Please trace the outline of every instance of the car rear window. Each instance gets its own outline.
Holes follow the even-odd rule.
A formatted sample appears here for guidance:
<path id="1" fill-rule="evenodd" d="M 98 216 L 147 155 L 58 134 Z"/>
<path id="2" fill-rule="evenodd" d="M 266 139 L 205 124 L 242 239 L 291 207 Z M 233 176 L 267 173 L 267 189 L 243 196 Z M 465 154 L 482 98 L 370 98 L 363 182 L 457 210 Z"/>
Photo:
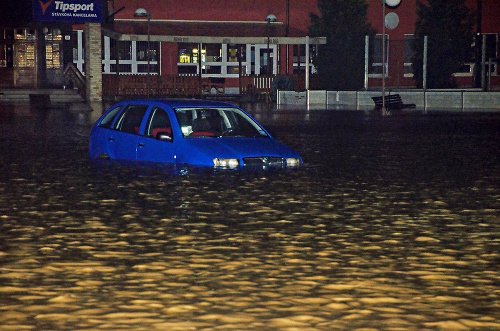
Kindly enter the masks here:
<path id="1" fill-rule="evenodd" d="M 116 117 L 119 113 L 123 106 L 117 106 L 107 113 L 107 114 L 102 120 L 99 125 L 99 127 L 106 128 L 111 128 L 113 122 Z"/>
<path id="2" fill-rule="evenodd" d="M 127 133 L 138 134 L 141 123 L 146 112 L 148 108 L 148 105 L 130 105 L 123 111 L 118 119 L 114 125 L 114 129 Z"/>

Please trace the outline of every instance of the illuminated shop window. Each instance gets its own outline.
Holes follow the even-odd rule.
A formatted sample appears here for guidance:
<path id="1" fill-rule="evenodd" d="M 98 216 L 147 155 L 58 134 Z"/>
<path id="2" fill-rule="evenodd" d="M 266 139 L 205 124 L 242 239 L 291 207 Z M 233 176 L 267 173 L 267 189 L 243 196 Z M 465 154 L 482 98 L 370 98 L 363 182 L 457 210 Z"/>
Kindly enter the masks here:
<path id="1" fill-rule="evenodd" d="M 33 29 L 16 29 L 14 30 L 15 34 L 14 36 L 16 40 L 23 40 L 34 41 L 36 38 L 35 30 Z"/>
<path id="2" fill-rule="evenodd" d="M 198 49 L 199 45 L 195 43 L 179 43 L 178 46 L 178 55 L 179 53 L 178 63 L 197 63 L 198 57 Z"/>
<path id="3" fill-rule="evenodd" d="M 62 37 L 61 30 L 57 29 L 47 29 L 45 35 L 45 40 L 48 41 L 62 41 Z"/>
<path id="4" fill-rule="evenodd" d="M 223 44 L 208 44 L 186 43 L 178 43 L 178 73 L 182 75 L 193 75 L 199 73 L 199 61 L 201 61 L 201 69 L 203 75 L 212 76 L 219 76 L 223 74 Z"/>
<path id="5" fill-rule="evenodd" d="M 15 62 L 16 60 L 16 66 L 20 68 L 29 68 L 29 67 L 33 68 L 35 65 L 35 48 L 33 43 L 19 43 L 15 45 L 17 52 Z"/>
<path id="6" fill-rule="evenodd" d="M 54 43 L 50 44 L 46 44 L 46 68 L 51 69 L 57 69 L 61 68 L 61 48 L 59 43 Z"/>

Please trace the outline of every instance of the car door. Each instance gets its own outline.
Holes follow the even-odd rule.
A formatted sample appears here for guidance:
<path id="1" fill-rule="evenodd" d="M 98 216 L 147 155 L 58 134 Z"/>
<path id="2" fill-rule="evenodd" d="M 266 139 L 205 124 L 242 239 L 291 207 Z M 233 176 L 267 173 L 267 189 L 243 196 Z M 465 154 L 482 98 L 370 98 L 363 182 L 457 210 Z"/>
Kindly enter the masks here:
<path id="1" fill-rule="evenodd" d="M 149 114 L 144 130 L 144 135 L 138 137 L 137 160 L 146 161 L 168 163 L 174 163 L 174 135 L 173 137 L 171 122 L 167 111 L 161 107 L 153 106 Z"/>
<path id="2" fill-rule="evenodd" d="M 114 124 L 113 129 L 109 132 L 108 139 L 108 146 L 109 156 L 115 159 L 132 160 L 136 160 L 139 135 L 142 129 L 141 125 L 149 105 L 139 104 L 133 104 L 128 106 L 127 106 L 119 116 Z"/>
<path id="3" fill-rule="evenodd" d="M 109 158 L 109 136 L 113 129 L 112 128 L 116 118 L 120 113 L 124 106 L 123 104 L 119 104 L 108 111 L 104 117 L 100 120 L 99 124 L 93 127 L 89 141 L 89 156 L 92 157 L 105 158 Z"/>

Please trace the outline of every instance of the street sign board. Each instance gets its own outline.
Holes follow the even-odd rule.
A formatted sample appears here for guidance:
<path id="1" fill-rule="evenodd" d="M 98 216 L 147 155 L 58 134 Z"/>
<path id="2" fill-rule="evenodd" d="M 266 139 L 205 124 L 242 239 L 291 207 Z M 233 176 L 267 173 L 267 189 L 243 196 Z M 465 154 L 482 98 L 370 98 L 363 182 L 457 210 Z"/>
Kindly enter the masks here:
<path id="1" fill-rule="evenodd" d="M 33 0 L 33 16 L 35 21 L 53 21 L 79 23 L 91 22 L 94 23 L 99 23 L 103 21 L 103 7 L 102 0 Z"/>

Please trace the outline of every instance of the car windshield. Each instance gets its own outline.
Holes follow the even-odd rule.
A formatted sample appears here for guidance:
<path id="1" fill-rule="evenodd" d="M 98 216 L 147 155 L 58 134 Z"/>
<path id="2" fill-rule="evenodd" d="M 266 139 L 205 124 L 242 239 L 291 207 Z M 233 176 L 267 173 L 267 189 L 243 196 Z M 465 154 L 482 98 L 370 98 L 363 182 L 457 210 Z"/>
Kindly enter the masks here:
<path id="1" fill-rule="evenodd" d="M 199 108 L 179 108 L 175 109 L 176 114 L 183 136 L 187 138 L 212 137 L 216 138 L 227 137 L 267 137 L 266 133 L 258 124 L 242 111 L 236 108 Z"/>

